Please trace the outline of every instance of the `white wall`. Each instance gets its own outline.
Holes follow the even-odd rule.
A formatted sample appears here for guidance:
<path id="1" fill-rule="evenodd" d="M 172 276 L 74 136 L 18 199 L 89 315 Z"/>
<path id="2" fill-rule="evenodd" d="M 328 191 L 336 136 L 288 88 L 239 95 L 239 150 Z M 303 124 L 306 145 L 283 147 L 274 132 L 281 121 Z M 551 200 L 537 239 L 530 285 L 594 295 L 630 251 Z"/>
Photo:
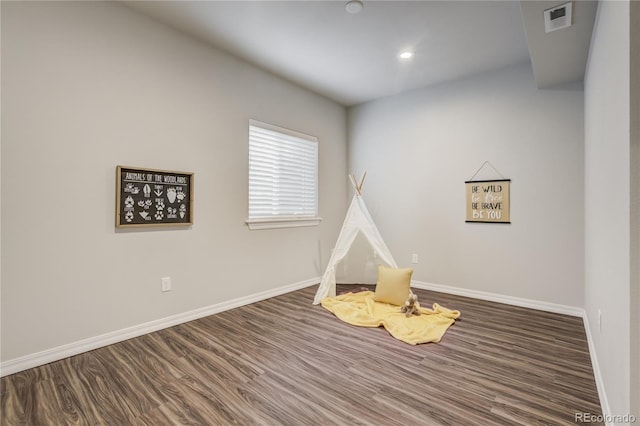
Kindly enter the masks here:
<path id="1" fill-rule="evenodd" d="M 631 44 L 630 59 L 631 63 L 630 76 L 631 89 L 630 93 L 631 101 L 630 111 L 631 121 L 631 159 L 630 163 L 631 171 L 631 252 L 630 256 L 631 262 L 631 294 L 630 301 L 631 353 L 631 411 L 640 418 L 640 2 L 629 2 L 630 11 L 629 34 Z"/>
<path id="2" fill-rule="evenodd" d="M 631 45 L 630 58 L 631 63 L 630 72 L 630 80 L 631 88 L 630 93 L 631 103 L 630 107 L 631 127 L 631 159 L 630 163 L 631 171 L 631 244 L 630 248 L 631 270 L 630 324 L 631 330 L 631 378 L 631 409 L 640 419 L 640 2 L 630 2 L 630 41 Z"/>
<path id="3" fill-rule="evenodd" d="M 116 2 L 2 2 L 2 362 L 129 327 L 318 277 L 335 240 L 346 208 L 346 109 L 155 22 Z M 250 232 L 244 224 L 247 213 L 247 137 L 250 117 L 319 137 L 320 215 L 325 219 L 319 227 Z M 117 164 L 195 172 L 195 223 L 190 229 L 114 230 L 115 168 Z M 160 293 L 161 276 L 172 276 L 173 291 Z"/>
<path id="4" fill-rule="evenodd" d="M 585 306 L 604 386 L 604 395 L 609 405 L 603 408 L 614 415 L 624 415 L 630 412 L 630 261 L 630 112 L 630 52 L 629 1 L 614 2 L 606 1 L 599 3 L 585 79 L 585 250 L 586 255 L 585 290 Z M 598 310 L 602 313 L 601 328 L 598 322 Z"/>
<path id="5" fill-rule="evenodd" d="M 580 85 L 551 90 L 537 90 L 529 63 L 369 103 L 349 109 L 349 170 L 369 172 L 364 192 L 371 213 L 396 260 L 401 266 L 414 266 L 414 280 L 521 298 L 579 307 L 583 302 L 583 93 Z M 465 223 L 465 180 L 469 180 L 486 159 L 503 175 L 511 180 L 511 224 L 489 224 Z M 476 178 L 499 178 L 489 167 L 485 167 Z M 412 252 L 419 255 L 419 264 L 410 265 Z"/>

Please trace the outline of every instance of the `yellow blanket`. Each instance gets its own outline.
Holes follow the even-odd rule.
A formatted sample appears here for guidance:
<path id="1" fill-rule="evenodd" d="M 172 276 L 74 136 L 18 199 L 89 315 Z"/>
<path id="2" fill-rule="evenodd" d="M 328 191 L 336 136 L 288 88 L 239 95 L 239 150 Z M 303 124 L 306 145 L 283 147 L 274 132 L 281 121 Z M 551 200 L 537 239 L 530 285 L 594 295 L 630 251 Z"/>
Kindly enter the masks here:
<path id="1" fill-rule="evenodd" d="M 408 317 L 400 311 L 401 307 L 374 301 L 374 291 L 364 291 L 357 293 L 349 293 L 322 299 L 321 305 L 336 315 L 339 319 L 353 325 L 365 327 L 376 327 L 383 326 L 394 337 L 402 341 L 413 345 L 430 342 L 439 342 L 449 327 L 460 315 L 460 311 L 450 310 L 434 303 L 432 309 L 420 307 L 421 315 Z"/>

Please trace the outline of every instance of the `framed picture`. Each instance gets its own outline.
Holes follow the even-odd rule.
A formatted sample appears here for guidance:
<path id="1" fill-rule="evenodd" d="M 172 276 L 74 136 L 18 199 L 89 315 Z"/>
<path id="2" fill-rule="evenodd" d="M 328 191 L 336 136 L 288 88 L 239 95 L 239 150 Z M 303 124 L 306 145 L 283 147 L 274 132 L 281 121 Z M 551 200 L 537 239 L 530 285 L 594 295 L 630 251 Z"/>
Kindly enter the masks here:
<path id="1" fill-rule="evenodd" d="M 504 179 L 502 180 L 494 180 L 466 181 L 466 222 L 497 223 L 510 223 L 510 179 Z"/>
<path id="2" fill-rule="evenodd" d="M 116 166 L 116 228 L 130 227 L 157 226 L 187 226 L 193 224 L 193 173 L 163 170 L 138 168 L 123 166 Z"/>

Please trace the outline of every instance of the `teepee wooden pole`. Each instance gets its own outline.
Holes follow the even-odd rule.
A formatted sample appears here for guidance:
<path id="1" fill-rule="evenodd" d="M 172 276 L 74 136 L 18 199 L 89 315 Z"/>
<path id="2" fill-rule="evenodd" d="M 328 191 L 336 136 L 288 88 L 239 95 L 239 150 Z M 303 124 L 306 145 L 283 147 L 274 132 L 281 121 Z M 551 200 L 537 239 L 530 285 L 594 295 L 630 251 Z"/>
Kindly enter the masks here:
<path id="1" fill-rule="evenodd" d="M 358 182 L 354 174 L 349 174 L 349 178 L 358 196 L 361 196 L 361 192 L 363 185 L 367 173 L 366 170 Z"/>
<path id="2" fill-rule="evenodd" d="M 361 194 L 360 189 L 354 175 L 353 174 L 349 174 L 349 177 L 352 184 L 358 196 L 362 195 Z"/>
<path id="3" fill-rule="evenodd" d="M 360 194 L 361 192 L 364 181 L 366 177 L 367 172 L 365 171 L 363 174 L 363 175 L 358 186 L 358 190 Z"/>

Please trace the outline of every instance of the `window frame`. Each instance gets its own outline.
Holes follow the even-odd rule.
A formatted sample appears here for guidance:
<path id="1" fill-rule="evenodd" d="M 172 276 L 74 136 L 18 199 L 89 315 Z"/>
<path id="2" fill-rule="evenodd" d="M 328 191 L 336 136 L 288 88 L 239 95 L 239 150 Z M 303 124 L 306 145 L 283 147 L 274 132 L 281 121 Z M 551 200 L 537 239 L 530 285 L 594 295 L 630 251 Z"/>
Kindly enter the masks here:
<path id="1" fill-rule="evenodd" d="M 319 181 L 319 153 L 318 138 L 313 136 L 289 129 L 256 120 L 250 118 L 248 130 L 248 149 L 247 190 L 247 213 L 248 217 L 245 222 L 250 230 L 272 229 L 317 226 L 319 225 L 322 219 L 318 214 L 319 210 Z M 251 207 L 251 180 L 250 176 L 251 172 L 251 127 L 253 127 L 312 142 L 316 145 L 315 154 L 315 213 L 312 215 L 290 215 L 280 214 L 271 216 L 257 217 L 250 217 L 249 214 Z"/>

